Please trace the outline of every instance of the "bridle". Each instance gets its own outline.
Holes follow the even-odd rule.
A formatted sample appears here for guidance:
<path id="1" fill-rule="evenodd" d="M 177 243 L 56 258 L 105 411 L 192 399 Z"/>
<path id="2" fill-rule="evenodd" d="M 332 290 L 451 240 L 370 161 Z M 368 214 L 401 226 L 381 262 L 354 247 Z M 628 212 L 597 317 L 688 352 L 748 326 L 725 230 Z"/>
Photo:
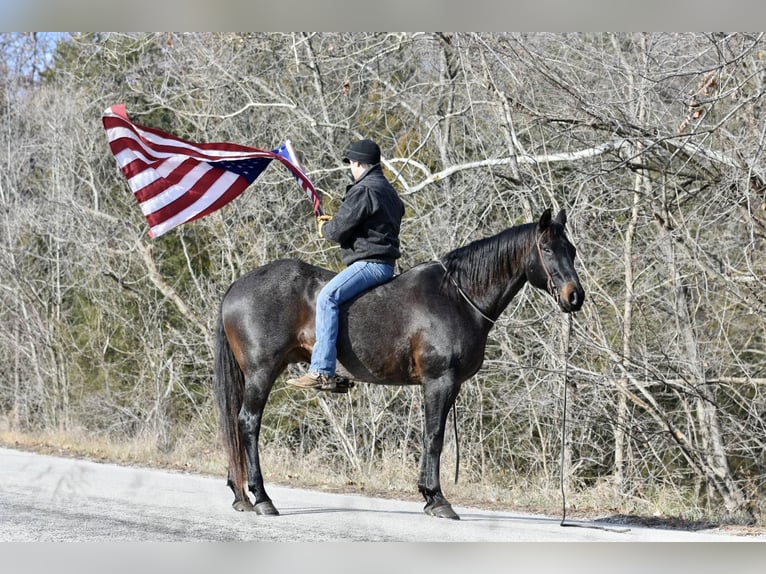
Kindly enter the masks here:
<path id="1" fill-rule="evenodd" d="M 540 241 L 541 243 L 542 233 L 538 237 L 536 242 L 536 246 L 540 263 L 546 275 L 547 283 L 547 290 L 552 296 L 556 297 L 556 288 L 550 272 L 547 266 L 543 257 Z"/>
<path id="2" fill-rule="evenodd" d="M 487 316 L 467 295 L 457 282 L 441 260 L 437 260 L 444 270 L 446 275 L 462 297 L 480 316 L 494 326 L 496 321 Z M 540 263 L 546 275 L 546 289 L 552 296 L 556 297 L 556 288 L 551 274 L 544 260 L 540 243 L 542 238 L 542 234 L 536 239 L 536 247 Z"/>

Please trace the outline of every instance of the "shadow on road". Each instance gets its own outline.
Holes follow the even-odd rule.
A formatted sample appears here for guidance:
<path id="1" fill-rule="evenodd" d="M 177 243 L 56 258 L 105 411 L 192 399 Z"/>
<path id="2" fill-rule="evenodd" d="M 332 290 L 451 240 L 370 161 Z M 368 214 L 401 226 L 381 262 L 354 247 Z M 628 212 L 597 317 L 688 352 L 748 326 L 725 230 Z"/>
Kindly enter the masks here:
<path id="1" fill-rule="evenodd" d="M 692 521 L 675 518 L 647 517 L 643 516 L 618 514 L 593 520 L 569 519 L 562 522 L 561 518 L 527 515 L 519 515 L 493 512 L 487 513 L 472 511 L 468 512 L 464 511 L 458 513 L 462 522 L 498 522 L 547 525 L 559 525 L 563 527 L 576 527 L 610 531 L 620 533 L 629 531 L 631 526 L 636 527 L 661 530 L 669 529 L 682 531 L 695 532 L 715 529 L 719 525 L 706 521 Z M 373 515 L 422 516 L 422 511 L 373 509 L 369 508 L 326 507 L 301 507 L 281 509 L 280 513 L 284 516 L 339 513 L 368 513 Z"/>
<path id="2" fill-rule="evenodd" d="M 317 514 L 336 513 L 366 513 L 388 515 L 411 515 L 416 516 L 424 513 L 421 512 L 400 510 L 389 510 L 358 508 L 343 508 L 321 507 L 307 507 L 303 508 L 296 508 L 284 509 L 280 508 L 280 514 L 284 516 L 295 515 Z"/>

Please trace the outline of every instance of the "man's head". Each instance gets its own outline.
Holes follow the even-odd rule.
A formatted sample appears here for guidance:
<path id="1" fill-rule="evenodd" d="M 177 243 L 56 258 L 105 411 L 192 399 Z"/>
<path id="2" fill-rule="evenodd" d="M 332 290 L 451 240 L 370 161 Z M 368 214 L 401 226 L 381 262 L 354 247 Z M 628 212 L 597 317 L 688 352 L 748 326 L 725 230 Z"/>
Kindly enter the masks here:
<path id="1" fill-rule="evenodd" d="M 352 160 L 367 166 L 372 166 L 380 163 L 381 152 L 379 146 L 373 141 L 369 139 L 364 139 L 351 143 L 343 157 L 343 162 L 349 164 Z"/>

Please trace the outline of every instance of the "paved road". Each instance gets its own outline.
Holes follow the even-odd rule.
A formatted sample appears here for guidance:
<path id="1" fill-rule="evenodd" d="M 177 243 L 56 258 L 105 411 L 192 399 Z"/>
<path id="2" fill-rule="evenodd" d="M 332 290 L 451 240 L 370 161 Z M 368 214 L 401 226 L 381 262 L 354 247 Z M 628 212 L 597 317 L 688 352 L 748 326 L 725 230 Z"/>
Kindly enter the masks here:
<path id="1" fill-rule="evenodd" d="M 250 513 L 236 513 L 230 507 L 231 495 L 223 479 L 151 469 L 129 467 L 35 454 L 0 447 L 0 541 L 403 541 L 517 542 L 522 541 L 598 541 L 621 542 L 644 541 L 741 541 L 742 537 L 707 531 L 690 532 L 632 527 L 624 533 L 587 528 L 561 527 L 559 518 L 511 512 L 499 512 L 454 506 L 463 520 L 453 521 L 432 518 L 422 513 L 422 503 L 317 492 L 271 485 L 270 494 L 283 515 L 276 517 L 263 517 Z M 766 541 L 766 537 L 750 538 L 746 540 Z"/>

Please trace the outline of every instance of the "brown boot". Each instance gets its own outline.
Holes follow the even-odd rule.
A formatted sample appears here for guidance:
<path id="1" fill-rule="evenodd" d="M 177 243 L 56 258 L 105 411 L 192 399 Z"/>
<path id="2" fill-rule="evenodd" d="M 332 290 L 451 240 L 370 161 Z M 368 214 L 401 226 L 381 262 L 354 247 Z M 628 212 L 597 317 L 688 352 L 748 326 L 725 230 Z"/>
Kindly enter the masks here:
<path id="1" fill-rule="evenodd" d="M 311 389 L 340 394 L 348 393 L 349 389 L 356 385 L 353 381 L 336 375 L 328 376 L 322 373 L 313 372 L 309 372 L 300 377 L 286 380 L 286 383 L 291 386 L 307 389 Z"/>
<path id="2" fill-rule="evenodd" d="M 325 385 L 329 384 L 329 379 L 325 374 L 314 372 L 307 372 L 307 373 L 297 378 L 288 379 L 286 383 L 291 386 L 307 389 L 313 389 L 320 390 Z"/>

